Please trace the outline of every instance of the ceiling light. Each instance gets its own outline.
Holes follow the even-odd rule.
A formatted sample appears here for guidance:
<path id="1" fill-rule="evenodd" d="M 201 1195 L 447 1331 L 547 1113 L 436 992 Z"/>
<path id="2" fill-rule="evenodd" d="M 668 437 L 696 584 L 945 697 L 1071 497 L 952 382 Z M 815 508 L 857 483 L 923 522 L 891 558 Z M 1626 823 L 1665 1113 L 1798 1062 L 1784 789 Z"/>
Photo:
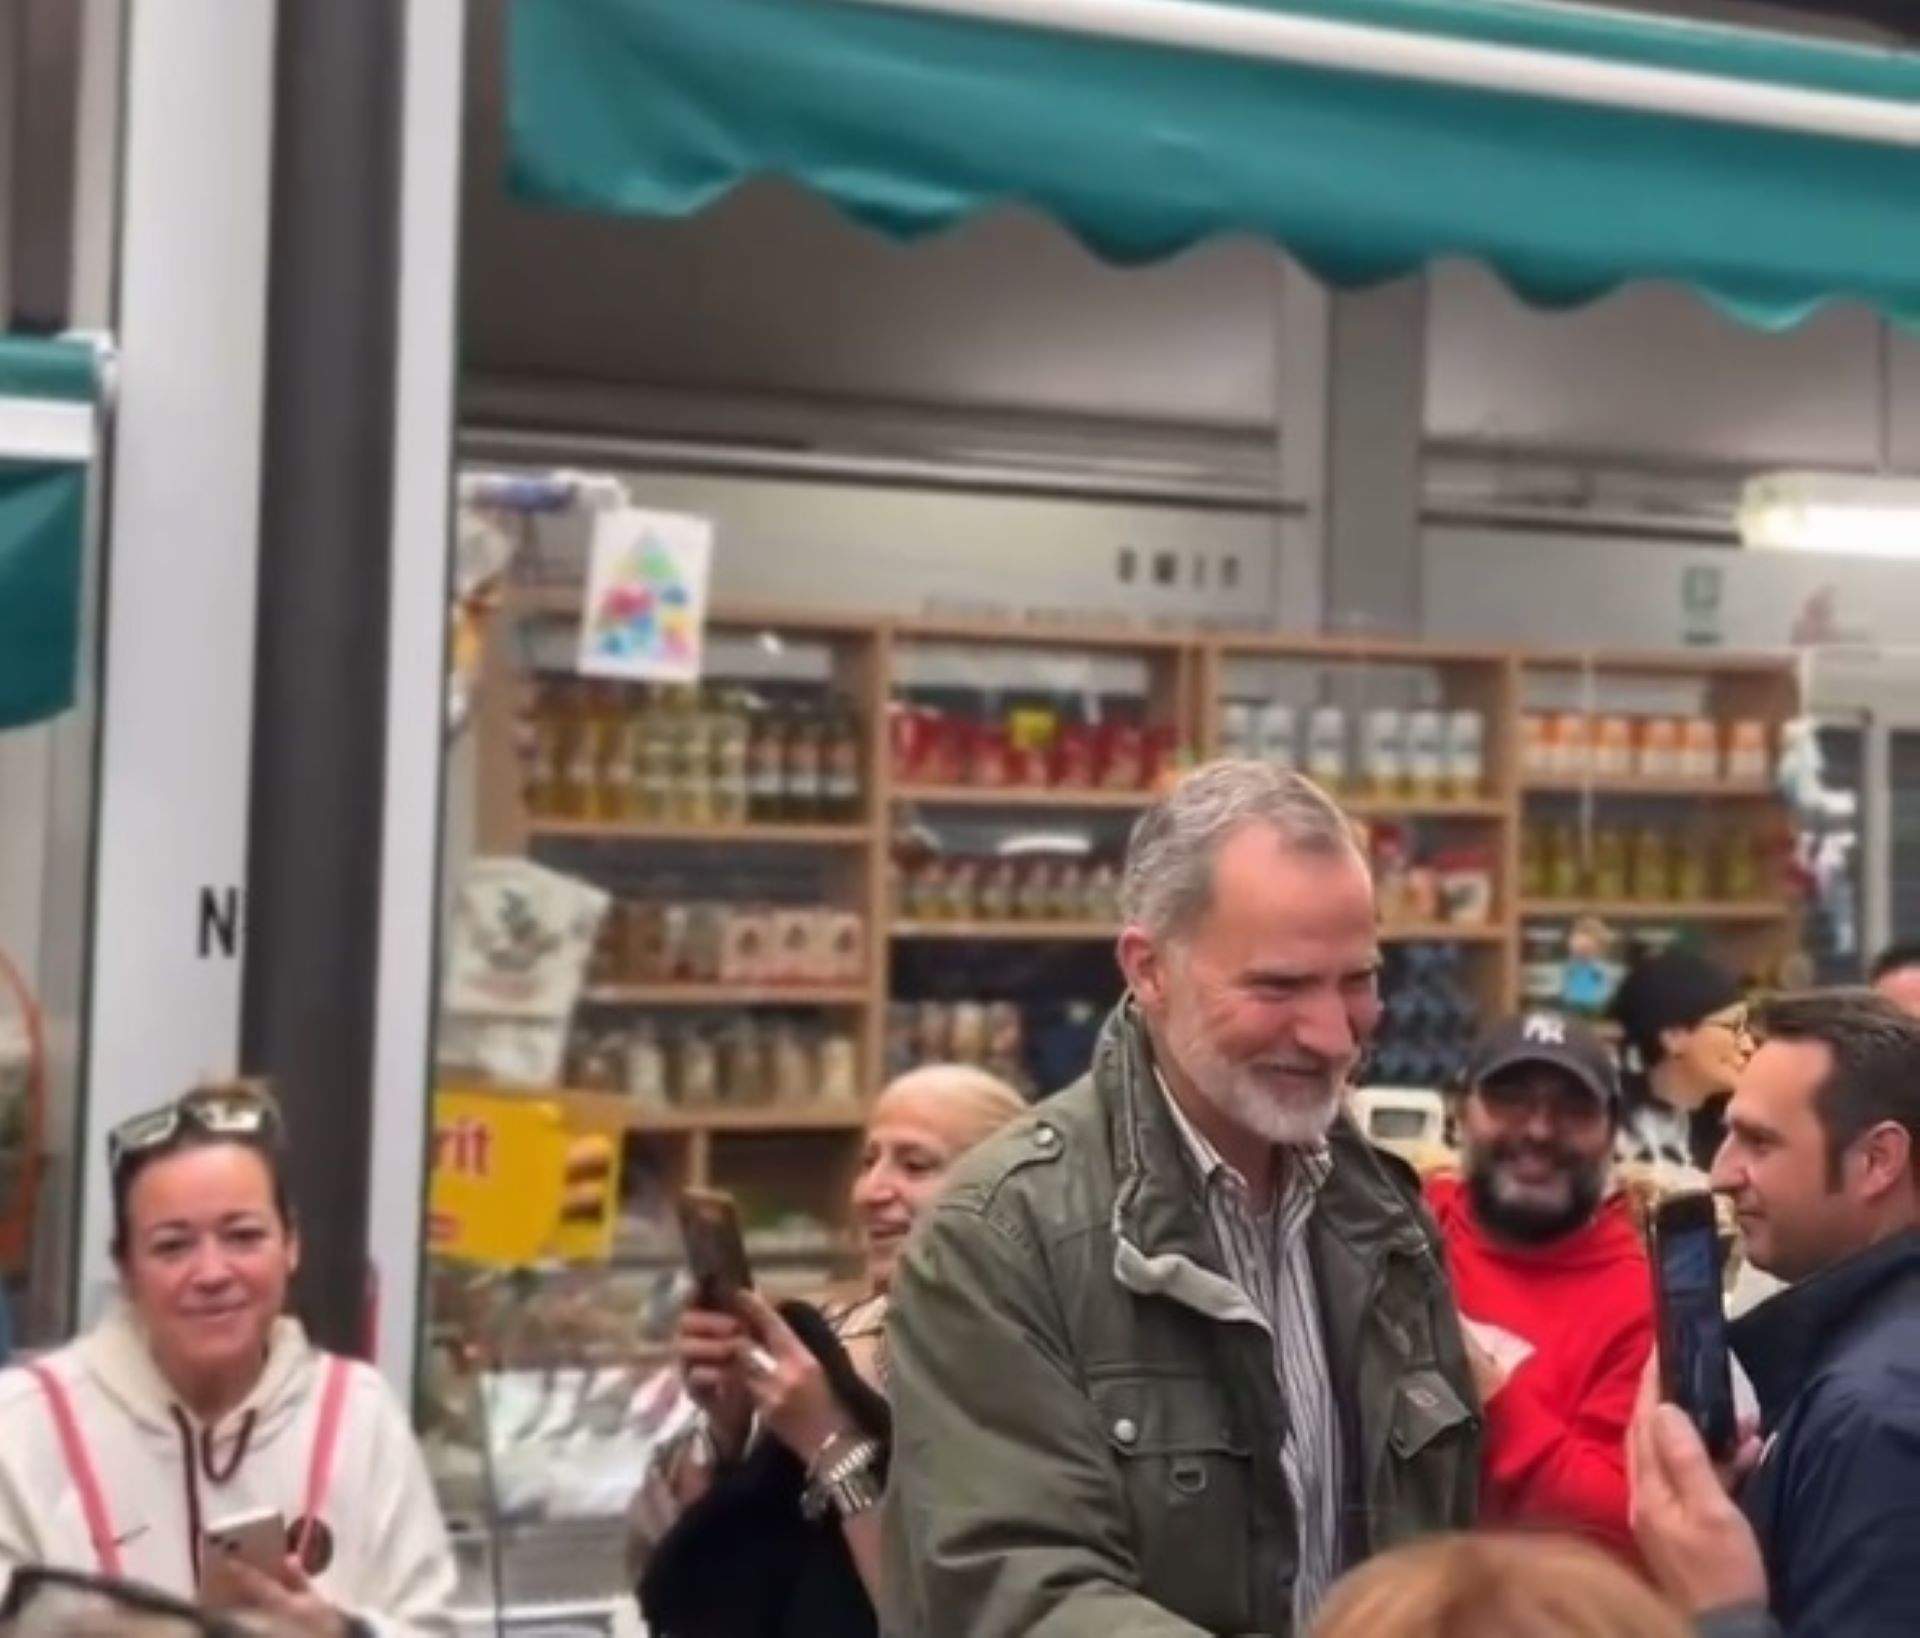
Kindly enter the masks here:
<path id="1" fill-rule="evenodd" d="M 1791 471 L 1758 476 L 1744 485 L 1736 519 L 1742 544 L 1750 548 L 1845 554 L 1890 558 L 1920 558 L 1920 479 Z"/>

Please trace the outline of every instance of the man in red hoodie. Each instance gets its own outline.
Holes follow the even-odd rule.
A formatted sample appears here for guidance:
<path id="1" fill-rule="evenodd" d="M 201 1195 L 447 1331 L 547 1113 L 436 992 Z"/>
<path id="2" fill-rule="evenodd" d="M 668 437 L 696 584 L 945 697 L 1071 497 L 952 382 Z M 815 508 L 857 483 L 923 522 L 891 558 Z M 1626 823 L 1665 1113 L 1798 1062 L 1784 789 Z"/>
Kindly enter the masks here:
<path id="1" fill-rule="evenodd" d="M 1463 1158 L 1460 1177 L 1437 1177 L 1427 1185 L 1487 1412 L 1482 1521 L 1573 1529 L 1633 1556 L 1624 1442 L 1655 1331 L 1647 1256 L 1623 1198 L 1609 1191 L 1611 1154 L 1622 1107 L 1618 1078 L 1608 1048 L 1593 1032 L 1556 1014 L 1534 1013 L 1504 1021 L 1475 1046 L 1455 1108 Z"/>

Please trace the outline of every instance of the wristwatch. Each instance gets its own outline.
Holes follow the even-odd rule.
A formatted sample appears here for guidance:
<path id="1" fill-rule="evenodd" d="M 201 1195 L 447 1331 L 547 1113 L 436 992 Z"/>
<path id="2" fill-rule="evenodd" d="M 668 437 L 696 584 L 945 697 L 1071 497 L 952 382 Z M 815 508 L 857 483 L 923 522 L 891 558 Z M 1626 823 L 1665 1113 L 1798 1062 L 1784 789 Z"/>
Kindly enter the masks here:
<path id="1" fill-rule="evenodd" d="M 883 1483 L 877 1471 L 884 1448 L 879 1440 L 862 1434 L 837 1434 L 828 1440 L 811 1462 L 801 1504 L 803 1517 L 816 1523 L 831 1512 L 843 1519 L 865 1513 L 877 1506 L 883 1494 Z"/>

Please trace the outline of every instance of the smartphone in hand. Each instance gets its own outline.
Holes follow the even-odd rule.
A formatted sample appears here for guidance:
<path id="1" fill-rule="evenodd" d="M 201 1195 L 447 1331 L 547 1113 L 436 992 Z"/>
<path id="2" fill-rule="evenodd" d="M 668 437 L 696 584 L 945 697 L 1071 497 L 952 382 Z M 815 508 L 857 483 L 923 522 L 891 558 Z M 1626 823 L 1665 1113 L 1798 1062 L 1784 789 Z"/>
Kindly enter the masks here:
<path id="1" fill-rule="evenodd" d="M 262 1573 L 277 1579 L 288 1554 L 288 1541 L 285 1521 L 277 1510 L 263 1509 L 222 1519 L 207 1526 L 202 1535 L 202 1556 L 203 1574 L 220 1560 L 237 1559 Z"/>
<path id="2" fill-rule="evenodd" d="M 1656 1208 L 1651 1237 L 1662 1398 L 1680 1407 L 1692 1421 L 1716 1462 L 1733 1456 L 1738 1438 L 1723 1291 L 1723 1261 L 1712 1195 L 1701 1191 L 1669 1197 Z"/>
<path id="3" fill-rule="evenodd" d="M 753 1283 L 735 1202 L 729 1195 L 717 1191 L 689 1188 L 679 1196 L 678 1212 L 688 1266 L 697 1284 L 696 1302 L 702 1308 L 728 1310 L 736 1293 L 751 1288 Z"/>

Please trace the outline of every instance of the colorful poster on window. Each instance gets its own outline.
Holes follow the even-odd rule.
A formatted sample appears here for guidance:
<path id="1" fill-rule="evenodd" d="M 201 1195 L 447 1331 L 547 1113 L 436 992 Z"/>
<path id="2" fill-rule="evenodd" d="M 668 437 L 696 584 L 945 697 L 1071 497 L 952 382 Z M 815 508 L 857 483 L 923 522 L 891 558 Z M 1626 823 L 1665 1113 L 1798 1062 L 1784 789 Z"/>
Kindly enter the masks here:
<path id="1" fill-rule="evenodd" d="M 585 605 L 583 609 L 578 670 L 589 675 L 648 681 L 687 682 L 700 677 L 713 533 L 712 522 L 701 517 L 621 508 L 600 512 L 595 519 Z"/>

